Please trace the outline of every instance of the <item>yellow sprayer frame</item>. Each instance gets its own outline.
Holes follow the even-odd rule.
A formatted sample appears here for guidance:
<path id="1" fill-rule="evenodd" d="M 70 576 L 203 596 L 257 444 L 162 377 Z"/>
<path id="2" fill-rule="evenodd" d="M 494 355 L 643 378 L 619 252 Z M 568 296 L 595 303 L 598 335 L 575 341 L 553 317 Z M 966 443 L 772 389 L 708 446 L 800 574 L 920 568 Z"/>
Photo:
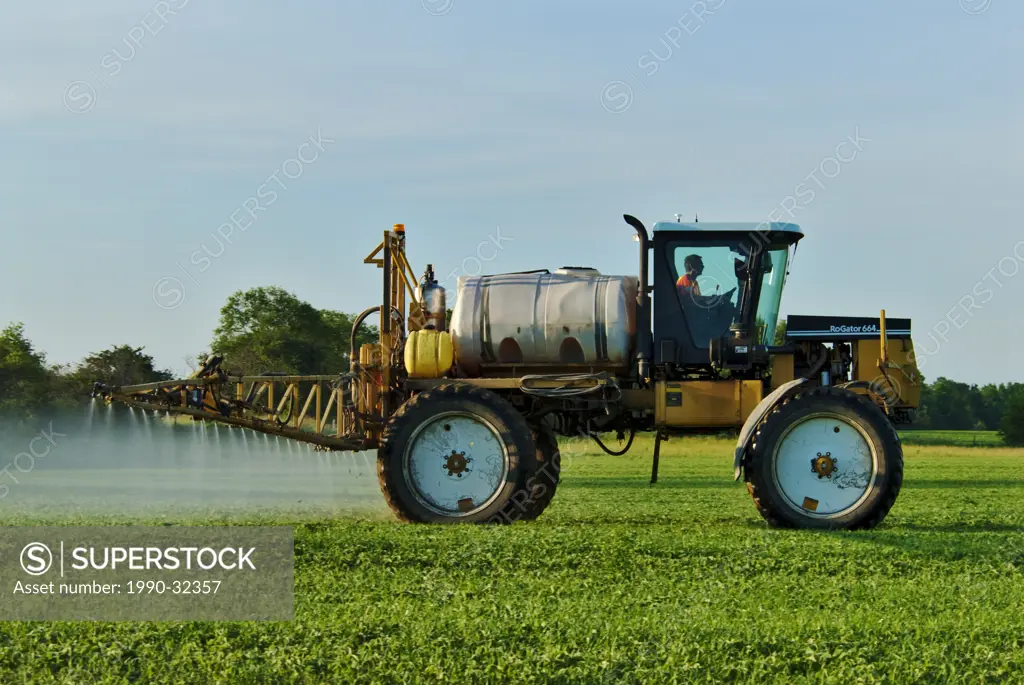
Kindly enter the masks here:
<path id="1" fill-rule="evenodd" d="M 247 376 L 231 375 L 219 369 L 219 360 L 211 360 L 189 378 L 128 386 L 98 388 L 94 394 L 133 407 L 225 423 L 314 444 L 326 449 L 343 450 L 373 449 L 379 446 L 383 425 L 397 406 L 394 395 L 396 377 L 394 370 L 401 360 L 396 355 L 406 333 L 422 328 L 424 320 L 416 292 L 414 272 L 405 255 L 405 226 L 397 223 L 392 230 L 384 232 L 382 241 L 363 261 L 383 269 L 383 289 L 378 343 L 363 346 L 350 361 L 349 372 L 338 375 L 269 375 Z M 325 389 L 331 389 L 324 402 Z"/>

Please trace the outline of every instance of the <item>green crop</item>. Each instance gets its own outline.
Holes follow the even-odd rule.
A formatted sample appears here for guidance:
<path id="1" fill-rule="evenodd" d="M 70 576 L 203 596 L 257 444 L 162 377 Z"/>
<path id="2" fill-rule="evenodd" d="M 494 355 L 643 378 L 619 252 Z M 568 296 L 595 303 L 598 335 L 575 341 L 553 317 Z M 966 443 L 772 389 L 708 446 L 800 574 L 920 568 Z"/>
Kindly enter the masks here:
<path id="1" fill-rule="evenodd" d="M 321 522 L 299 512 L 262 511 L 180 516 L 184 523 L 271 523 L 296 525 L 296 620 L 292 623 L 172 623 L 168 624 L 10 623 L 0 625 L 0 683 L 339 683 L 492 682 L 499 683 L 734 682 L 767 683 L 1024 682 L 1024 449 L 906 446 L 906 478 L 901 496 L 884 524 L 874 531 L 847 533 L 767 530 L 741 483 L 732 482 L 731 442 L 696 438 L 670 441 L 664 446 L 660 483 L 648 488 L 651 441 L 640 441 L 628 457 L 597 456 L 584 442 L 563 443 L 564 479 L 552 507 L 534 524 L 434 527 L 394 523 L 376 511 Z M 102 523 L 152 521 L 105 518 Z M 23 514 L 8 524 L 34 521 Z"/>

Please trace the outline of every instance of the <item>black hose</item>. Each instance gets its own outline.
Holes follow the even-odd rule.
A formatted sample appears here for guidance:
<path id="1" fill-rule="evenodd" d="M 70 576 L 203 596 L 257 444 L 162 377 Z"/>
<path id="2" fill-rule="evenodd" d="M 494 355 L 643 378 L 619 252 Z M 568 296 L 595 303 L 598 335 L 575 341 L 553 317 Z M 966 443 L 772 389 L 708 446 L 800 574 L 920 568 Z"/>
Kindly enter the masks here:
<path id="1" fill-rule="evenodd" d="M 830 359 L 829 350 L 823 346 L 821 346 L 821 356 L 819 360 L 815 362 L 813 366 L 804 374 L 801 377 L 808 380 L 817 376 L 824 368 Z"/>
<path id="2" fill-rule="evenodd" d="M 600 439 L 595 433 L 589 433 L 590 437 L 594 440 L 603 451 L 612 456 L 621 456 L 627 453 L 631 447 L 636 433 L 636 429 L 631 429 L 630 435 L 626 445 L 621 451 L 615 452 L 610 450 Z"/>
<path id="3" fill-rule="evenodd" d="M 359 327 L 368 316 L 383 309 L 381 305 L 377 305 L 368 308 L 362 312 L 354 319 L 350 335 L 350 365 L 355 364 L 358 359 L 356 345 L 356 340 Z M 391 308 L 395 313 L 399 315 L 399 319 L 404 327 L 404 321 L 401 320 L 401 314 L 397 307 L 392 306 Z"/>
<path id="4" fill-rule="evenodd" d="M 354 363 L 354 360 L 358 359 L 356 349 L 356 340 L 359 327 L 370 314 L 381 311 L 382 305 L 378 305 L 368 308 L 359 314 L 353 322 L 350 337 L 350 364 Z"/>

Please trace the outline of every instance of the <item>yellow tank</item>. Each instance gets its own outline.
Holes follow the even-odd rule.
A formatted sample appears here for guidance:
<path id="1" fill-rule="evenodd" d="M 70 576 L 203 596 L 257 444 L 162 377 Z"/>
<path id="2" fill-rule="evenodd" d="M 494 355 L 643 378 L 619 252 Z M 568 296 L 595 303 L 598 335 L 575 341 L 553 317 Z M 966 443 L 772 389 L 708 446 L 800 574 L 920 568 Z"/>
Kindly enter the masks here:
<path id="1" fill-rule="evenodd" d="M 454 359 L 452 340 L 447 332 L 425 329 L 414 331 L 408 336 L 405 346 L 404 358 L 406 369 L 410 378 L 438 378 L 443 376 L 452 366 Z"/>

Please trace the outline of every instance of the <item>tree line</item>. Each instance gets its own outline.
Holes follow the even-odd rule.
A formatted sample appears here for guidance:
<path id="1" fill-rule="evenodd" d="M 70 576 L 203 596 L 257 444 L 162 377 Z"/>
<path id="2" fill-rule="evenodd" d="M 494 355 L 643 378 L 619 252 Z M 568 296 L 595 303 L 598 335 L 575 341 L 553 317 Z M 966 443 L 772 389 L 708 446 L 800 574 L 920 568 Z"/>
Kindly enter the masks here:
<path id="1" fill-rule="evenodd" d="M 301 375 L 338 373 L 347 370 L 354 315 L 316 308 L 279 287 L 259 287 L 233 293 L 222 308 L 208 350 L 195 355 L 200 362 L 211 352 L 225 357 L 225 369 L 233 374 L 248 375 L 277 372 Z M 87 396 L 96 380 L 111 385 L 128 385 L 172 379 L 170 371 L 158 369 L 143 348 L 123 344 L 89 354 L 74 365 L 48 365 L 45 354 L 34 347 L 22 325 L 14 322 L 0 332 L 0 418 L 28 421 L 54 409 L 74 406 Z M 925 384 L 914 428 L 954 430 L 999 430 L 1008 444 L 1024 445 L 1024 383 L 976 385 L 941 378 Z M 363 324 L 357 335 L 357 345 L 377 341 L 377 328 Z M 784 322 L 776 333 L 777 338 L 784 336 Z"/>
<path id="2" fill-rule="evenodd" d="M 943 430 L 999 430 L 1008 444 L 1024 445 L 1024 383 L 987 384 L 983 386 L 954 381 L 940 376 L 935 382 L 923 384 L 921 404 L 916 417 L 915 428 Z"/>

